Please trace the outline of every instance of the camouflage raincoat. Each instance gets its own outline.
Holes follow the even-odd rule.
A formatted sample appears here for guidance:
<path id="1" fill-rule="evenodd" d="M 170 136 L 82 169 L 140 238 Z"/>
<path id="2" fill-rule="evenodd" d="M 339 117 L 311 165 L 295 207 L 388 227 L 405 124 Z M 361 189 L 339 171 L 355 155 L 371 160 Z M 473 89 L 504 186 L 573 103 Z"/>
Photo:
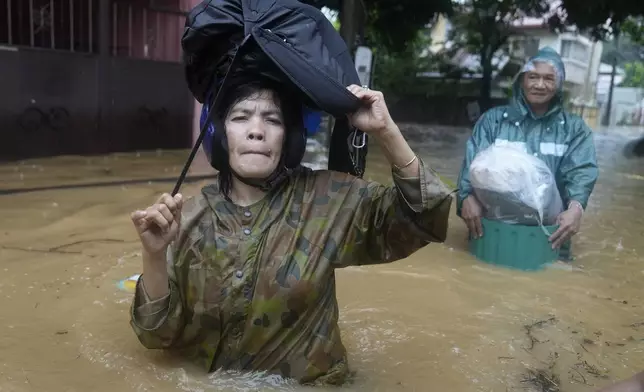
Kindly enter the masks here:
<path id="1" fill-rule="evenodd" d="M 563 107 L 563 80 L 565 76 L 564 65 L 558 53 L 551 48 L 545 46 L 528 62 L 545 61 L 554 66 L 560 79 L 559 89 L 552 102 L 549 111 L 541 116 L 535 115 L 526 102 L 521 87 L 522 79 L 520 74 L 516 79 L 513 86 L 513 96 L 510 104 L 490 109 L 482 115 L 475 126 L 471 137 L 467 142 L 465 156 L 458 183 L 457 213 L 460 215 L 463 200 L 473 192 L 469 179 L 469 166 L 478 152 L 493 144 L 509 144 L 519 147 L 544 161 L 555 176 L 560 194 L 565 205 L 574 200 L 580 203 L 585 209 L 598 176 L 595 148 L 591 130 L 579 116 L 566 112 Z"/>
<path id="2" fill-rule="evenodd" d="M 201 362 L 206 369 L 264 370 L 306 383 L 337 384 L 345 382 L 348 374 L 347 355 L 340 337 L 334 270 L 339 267 L 392 262 L 406 257 L 431 242 L 441 242 L 445 239 L 451 200 L 450 192 L 434 172 L 420 161 L 420 178 L 401 178 L 394 174 L 394 186 L 387 187 L 342 173 L 301 168 L 262 200 L 248 207 L 239 207 L 226 200 L 214 184 L 203 188 L 201 195 L 186 201 L 182 211 L 182 230 L 168 252 L 169 295 L 151 302 L 140 280 L 131 309 L 131 325 L 143 345 L 148 348 L 176 349 Z"/>

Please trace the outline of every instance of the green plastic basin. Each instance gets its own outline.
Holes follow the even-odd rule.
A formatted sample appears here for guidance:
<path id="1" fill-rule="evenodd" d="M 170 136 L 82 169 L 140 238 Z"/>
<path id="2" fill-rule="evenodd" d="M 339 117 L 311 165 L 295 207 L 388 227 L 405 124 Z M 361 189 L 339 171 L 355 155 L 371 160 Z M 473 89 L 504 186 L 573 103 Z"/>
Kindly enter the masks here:
<path id="1" fill-rule="evenodd" d="M 540 226 L 515 225 L 482 218 L 483 236 L 478 239 L 470 238 L 470 252 L 480 260 L 487 263 L 505 267 L 529 271 L 542 269 L 547 264 L 556 261 L 559 255 L 559 250 L 553 250 L 546 234 Z M 558 226 L 544 226 L 549 233 L 555 232 Z"/>

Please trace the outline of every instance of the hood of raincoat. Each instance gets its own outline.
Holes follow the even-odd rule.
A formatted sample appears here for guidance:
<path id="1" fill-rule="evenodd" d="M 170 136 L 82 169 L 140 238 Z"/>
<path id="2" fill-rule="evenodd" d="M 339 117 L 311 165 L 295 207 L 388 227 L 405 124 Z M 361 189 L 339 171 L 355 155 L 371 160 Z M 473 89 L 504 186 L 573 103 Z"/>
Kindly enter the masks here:
<path id="1" fill-rule="evenodd" d="M 522 116 L 530 116 L 536 119 L 541 118 L 546 118 L 561 111 L 563 107 L 564 96 L 563 92 L 563 88 L 565 77 L 565 66 L 559 54 L 552 47 L 544 47 L 534 56 L 529 59 L 514 80 L 511 105 L 520 112 Z M 557 91 L 550 103 L 550 108 L 547 113 L 542 116 L 538 116 L 533 113 L 525 98 L 522 86 L 523 75 L 534 67 L 535 62 L 545 62 L 551 65 L 555 68 L 557 75 Z"/>

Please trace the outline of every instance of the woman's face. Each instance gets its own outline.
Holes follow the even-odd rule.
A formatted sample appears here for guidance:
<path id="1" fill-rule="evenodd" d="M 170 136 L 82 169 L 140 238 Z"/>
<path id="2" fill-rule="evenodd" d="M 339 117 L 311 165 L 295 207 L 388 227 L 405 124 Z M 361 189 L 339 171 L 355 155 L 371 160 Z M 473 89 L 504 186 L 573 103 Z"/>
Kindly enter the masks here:
<path id="1" fill-rule="evenodd" d="M 264 90 L 240 101 L 231 108 L 225 120 L 225 126 L 228 143 L 229 155 L 229 164 L 234 171 L 242 177 L 252 179 L 262 179 L 267 177 L 275 171 L 280 160 L 285 133 L 284 119 L 271 91 Z"/>

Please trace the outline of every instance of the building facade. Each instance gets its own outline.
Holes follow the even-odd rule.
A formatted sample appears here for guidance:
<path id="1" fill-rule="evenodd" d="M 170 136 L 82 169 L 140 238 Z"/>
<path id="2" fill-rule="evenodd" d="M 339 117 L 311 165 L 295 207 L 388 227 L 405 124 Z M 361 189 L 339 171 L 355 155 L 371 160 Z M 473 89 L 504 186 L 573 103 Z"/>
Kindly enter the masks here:
<path id="1" fill-rule="evenodd" d="M 0 146 L 0 160 L 11 160 L 35 157 L 74 154 L 100 154 L 125 151 L 182 148 L 190 147 L 194 105 L 184 79 L 180 43 L 186 12 L 196 1 L 171 0 L 0 0 L 0 92 L 0 128 L 4 139 Z"/>

